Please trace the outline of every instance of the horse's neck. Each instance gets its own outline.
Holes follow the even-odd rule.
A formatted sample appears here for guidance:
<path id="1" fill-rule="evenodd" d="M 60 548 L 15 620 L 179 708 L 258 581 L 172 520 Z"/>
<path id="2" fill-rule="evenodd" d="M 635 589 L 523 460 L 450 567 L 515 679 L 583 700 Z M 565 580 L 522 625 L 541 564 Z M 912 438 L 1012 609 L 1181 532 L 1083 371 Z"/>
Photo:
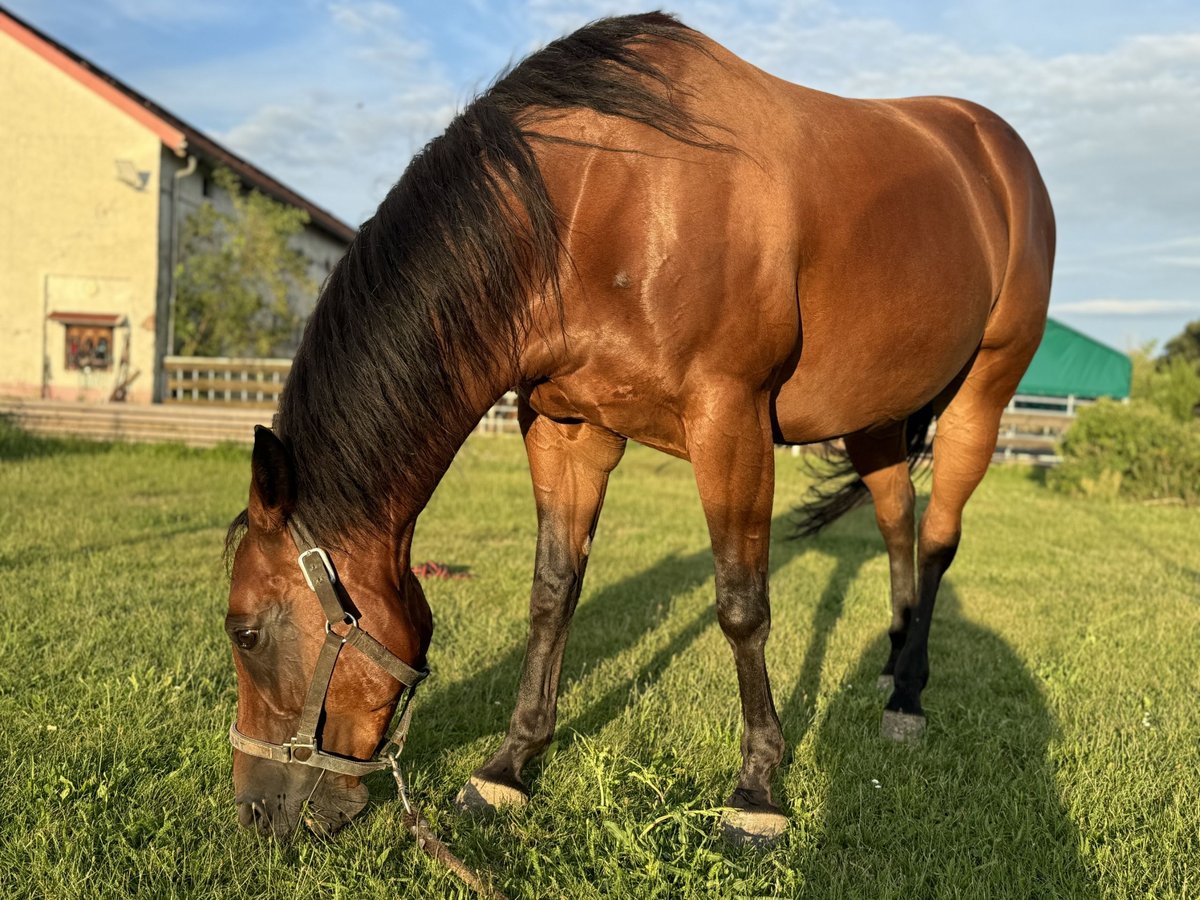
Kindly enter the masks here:
<path id="1" fill-rule="evenodd" d="M 432 478 L 416 487 L 412 495 L 405 498 L 396 521 L 409 525 L 427 504 L 437 486 L 452 463 L 458 451 L 486 414 L 514 385 L 515 374 L 497 371 L 483 378 L 473 376 L 466 380 L 466 397 L 467 413 L 460 416 L 448 416 L 444 422 L 429 423 L 431 428 L 451 429 L 449 441 L 442 443 L 441 447 L 425 451 L 434 454 L 428 470 Z"/>

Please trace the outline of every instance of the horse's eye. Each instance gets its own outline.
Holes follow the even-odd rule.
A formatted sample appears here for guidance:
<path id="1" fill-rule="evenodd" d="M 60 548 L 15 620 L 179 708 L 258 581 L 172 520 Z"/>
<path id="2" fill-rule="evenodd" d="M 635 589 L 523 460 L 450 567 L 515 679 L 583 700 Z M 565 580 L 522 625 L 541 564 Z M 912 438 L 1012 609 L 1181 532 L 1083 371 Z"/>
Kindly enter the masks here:
<path id="1" fill-rule="evenodd" d="M 233 632 L 233 638 L 238 647 L 244 650 L 252 650 L 257 644 L 259 633 L 258 629 L 238 629 Z"/>

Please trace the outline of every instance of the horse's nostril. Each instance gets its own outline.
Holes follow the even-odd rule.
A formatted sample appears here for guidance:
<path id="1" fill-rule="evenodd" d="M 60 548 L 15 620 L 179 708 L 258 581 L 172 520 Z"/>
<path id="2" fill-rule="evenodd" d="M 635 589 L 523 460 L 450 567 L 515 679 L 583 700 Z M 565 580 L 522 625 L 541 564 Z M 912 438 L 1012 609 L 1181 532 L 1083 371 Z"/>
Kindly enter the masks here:
<path id="1" fill-rule="evenodd" d="M 263 832 L 270 828 L 270 817 L 264 800 L 253 800 L 237 802 L 239 824 L 243 827 L 249 828 L 254 827 Z"/>

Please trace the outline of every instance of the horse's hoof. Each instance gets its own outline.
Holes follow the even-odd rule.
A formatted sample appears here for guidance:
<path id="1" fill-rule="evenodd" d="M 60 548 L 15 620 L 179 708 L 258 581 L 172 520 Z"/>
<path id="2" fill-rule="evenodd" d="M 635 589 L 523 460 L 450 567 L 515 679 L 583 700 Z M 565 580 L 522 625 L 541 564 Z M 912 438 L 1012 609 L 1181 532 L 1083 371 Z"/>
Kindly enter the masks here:
<path id="1" fill-rule="evenodd" d="M 505 808 L 519 808 L 529 803 L 526 794 L 514 787 L 485 780 L 473 775 L 456 796 L 454 804 L 461 812 L 472 813 L 496 811 Z"/>
<path id="2" fill-rule="evenodd" d="M 722 838 L 729 844 L 740 847 L 767 847 L 773 845 L 781 838 L 788 828 L 788 820 L 786 816 L 778 812 L 733 808 L 725 810 L 721 819 Z"/>
<path id="3" fill-rule="evenodd" d="M 882 674 L 877 677 L 876 685 L 877 691 L 891 693 L 894 688 L 894 676 L 889 674 Z"/>
<path id="4" fill-rule="evenodd" d="M 881 725 L 881 737 L 900 743 L 909 744 L 915 744 L 919 742 L 925 730 L 926 720 L 923 715 L 913 714 L 890 710 L 884 710 Z"/>

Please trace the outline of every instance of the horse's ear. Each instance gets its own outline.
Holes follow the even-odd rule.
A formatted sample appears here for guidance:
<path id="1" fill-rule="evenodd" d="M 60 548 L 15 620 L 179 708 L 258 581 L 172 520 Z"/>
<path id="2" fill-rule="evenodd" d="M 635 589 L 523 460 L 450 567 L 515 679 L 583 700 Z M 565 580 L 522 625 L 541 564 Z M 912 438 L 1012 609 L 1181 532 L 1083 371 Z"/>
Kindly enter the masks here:
<path id="1" fill-rule="evenodd" d="M 282 528 L 293 506 L 295 495 L 293 470 L 287 449 L 271 429 L 256 424 L 254 446 L 252 454 L 252 479 L 249 498 L 248 511 L 252 524 L 265 530 L 275 530 Z"/>

